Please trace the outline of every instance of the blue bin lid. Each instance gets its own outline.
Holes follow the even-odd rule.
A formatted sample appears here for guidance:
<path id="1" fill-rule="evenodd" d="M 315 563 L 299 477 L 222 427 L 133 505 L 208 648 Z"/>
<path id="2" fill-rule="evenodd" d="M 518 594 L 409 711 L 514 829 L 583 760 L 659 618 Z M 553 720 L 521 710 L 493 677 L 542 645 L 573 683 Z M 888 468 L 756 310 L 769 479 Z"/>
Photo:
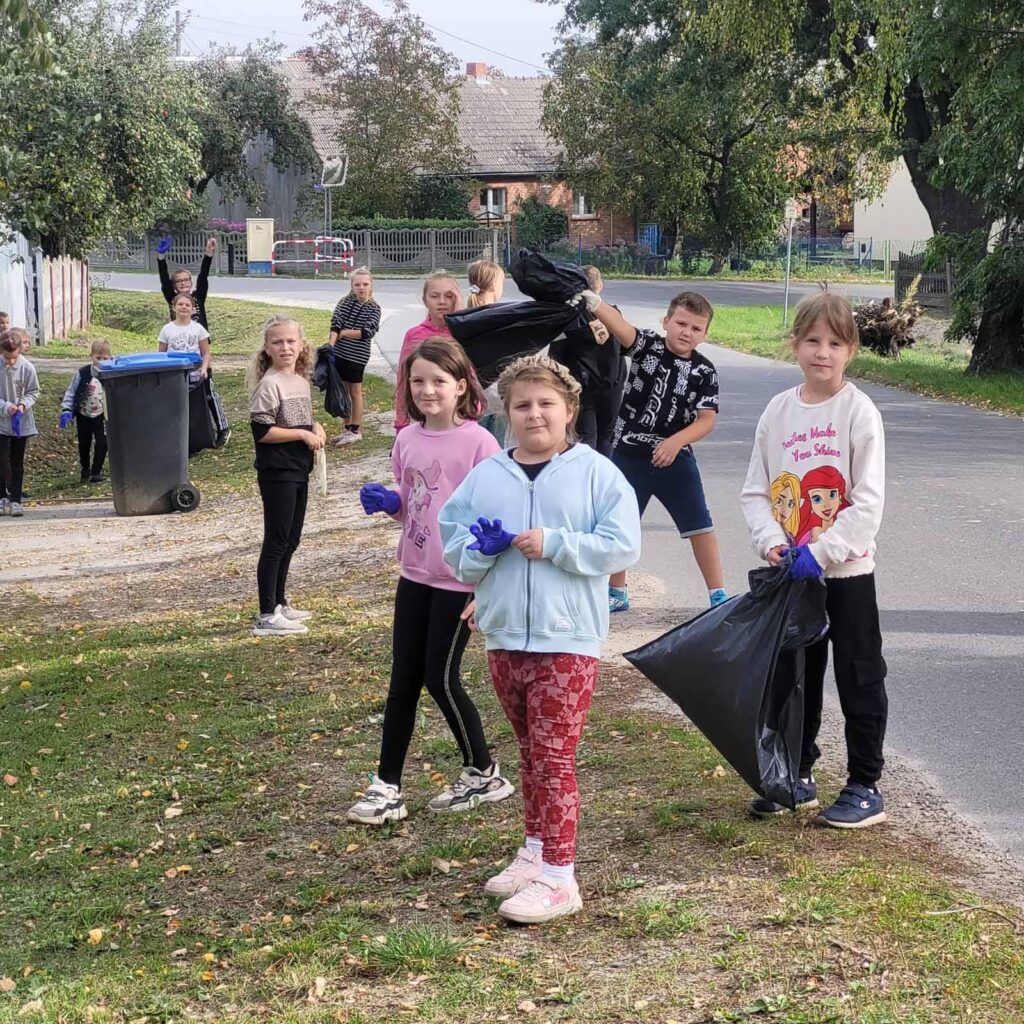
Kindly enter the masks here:
<path id="1" fill-rule="evenodd" d="M 100 362 L 96 371 L 98 376 L 119 376 L 127 374 L 189 370 L 201 364 L 202 356 L 198 353 L 174 352 L 147 352 L 117 357 Z"/>

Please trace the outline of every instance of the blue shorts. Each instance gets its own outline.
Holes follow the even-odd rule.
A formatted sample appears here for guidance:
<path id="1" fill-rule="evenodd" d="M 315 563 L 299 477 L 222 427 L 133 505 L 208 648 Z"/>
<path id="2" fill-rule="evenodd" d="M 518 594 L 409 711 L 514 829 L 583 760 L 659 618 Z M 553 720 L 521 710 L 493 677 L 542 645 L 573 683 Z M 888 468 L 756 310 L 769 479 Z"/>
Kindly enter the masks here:
<path id="1" fill-rule="evenodd" d="M 651 462 L 652 451 L 643 449 L 628 453 L 620 444 L 613 452 L 612 461 L 621 471 L 635 491 L 641 517 L 652 496 L 657 498 L 668 512 L 681 536 L 686 537 L 712 532 L 714 527 L 707 505 L 696 459 L 689 447 L 683 449 L 669 467 L 656 467 Z"/>

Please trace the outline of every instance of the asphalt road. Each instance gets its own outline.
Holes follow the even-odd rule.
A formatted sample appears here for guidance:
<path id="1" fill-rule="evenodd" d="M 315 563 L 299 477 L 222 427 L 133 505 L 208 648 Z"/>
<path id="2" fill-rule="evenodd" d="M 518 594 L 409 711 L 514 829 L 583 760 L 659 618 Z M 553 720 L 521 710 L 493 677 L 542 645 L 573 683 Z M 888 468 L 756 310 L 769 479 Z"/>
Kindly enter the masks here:
<path id="1" fill-rule="evenodd" d="M 1024 815 L 1020 811 L 1024 755 L 1024 428 L 1022 420 L 863 384 L 880 409 L 887 429 L 888 483 L 886 514 L 879 540 L 877 579 L 889 680 L 890 718 L 887 745 L 930 776 L 947 799 L 1024 867 Z M 733 593 L 744 587 L 746 571 L 755 564 L 738 503 L 757 418 L 771 396 L 798 381 L 799 371 L 790 366 L 709 346 L 704 350 L 720 368 L 722 403 L 717 430 L 696 449 L 723 553 L 728 587 Z M 644 551 L 639 569 L 663 581 L 666 601 L 680 607 L 680 621 L 707 598 L 687 544 L 678 538 L 665 511 L 653 501 L 644 522 Z M 214 278 L 210 293 L 329 307 L 341 292 L 338 283 Z M 386 316 L 378 340 L 385 357 L 394 364 L 403 332 L 422 317 L 417 281 L 383 280 L 376 287 Z M 605 294 L 640 326 L 654 326 L 680 282 L 609 282 Z M 781 286 L 775 284 L 694 281 L 715 304 L 781 303 Z M 156 277 L 109 274 L 109 287 L 152 290 Z M 879 286 L 846 286 L 851 296 L 878 297 L 891 292 Z M 805 285 L 793 287 L 794 299 L 815 289 Z M 511 287 L 504 298 L 518 297 Z"/>

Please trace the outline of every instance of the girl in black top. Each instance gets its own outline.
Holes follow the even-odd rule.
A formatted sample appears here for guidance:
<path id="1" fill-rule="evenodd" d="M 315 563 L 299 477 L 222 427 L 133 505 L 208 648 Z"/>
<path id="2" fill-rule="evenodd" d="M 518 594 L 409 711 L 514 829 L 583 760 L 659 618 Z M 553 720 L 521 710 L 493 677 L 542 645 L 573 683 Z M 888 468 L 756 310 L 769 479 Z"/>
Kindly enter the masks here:
<path id="1" fill-rule="evenodd" d="M 158 269 L 162 293 L 169 306 L 177 294 L 191 294 L 194 308 L 193 316 L 203 327 L 209 330 L 205 305 L 208 292 L 208 277 L 216 247 L 216 238 L 211 237 L 207 241 L 200 269 L 193 289 L 191 272 L 185 268 L 170 274 L 167 267 L 166 253 L 157 252 Z M 169 319 L 174 319 L 172 311 Z"/>
<path id="2" fill-rule="evenodd" d="M 345 445 L 362 439 L 361 424 L 364 408 L 362 383 L 365 369 L 371 354 L 371 343 L 380 326 L 381 310 L 373 295 L 373 276 L 367 267 L 360 267 L 351 274 L 350 293 L 338 302 L 332 316 L 329 341 L 333 348 L 333 355 L 340 378 L 346 383 L 351 396 L 352 412 L 341 435 L 334 440 L 335 445 Z"/>

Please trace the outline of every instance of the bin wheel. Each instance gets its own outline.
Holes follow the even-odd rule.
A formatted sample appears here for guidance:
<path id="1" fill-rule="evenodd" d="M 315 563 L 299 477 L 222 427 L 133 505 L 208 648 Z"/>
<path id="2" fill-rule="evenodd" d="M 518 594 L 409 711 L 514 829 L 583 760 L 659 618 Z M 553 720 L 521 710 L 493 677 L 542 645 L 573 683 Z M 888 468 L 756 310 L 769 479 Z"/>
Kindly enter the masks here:
<path id="1" fill-rule="evenodd" d="M 185 513 L 191 512 L 198 508 L 200 503 L 200 491 L 193 483 L 177 486 L 171 493 L 171 505 L 177 511 Z"/>

